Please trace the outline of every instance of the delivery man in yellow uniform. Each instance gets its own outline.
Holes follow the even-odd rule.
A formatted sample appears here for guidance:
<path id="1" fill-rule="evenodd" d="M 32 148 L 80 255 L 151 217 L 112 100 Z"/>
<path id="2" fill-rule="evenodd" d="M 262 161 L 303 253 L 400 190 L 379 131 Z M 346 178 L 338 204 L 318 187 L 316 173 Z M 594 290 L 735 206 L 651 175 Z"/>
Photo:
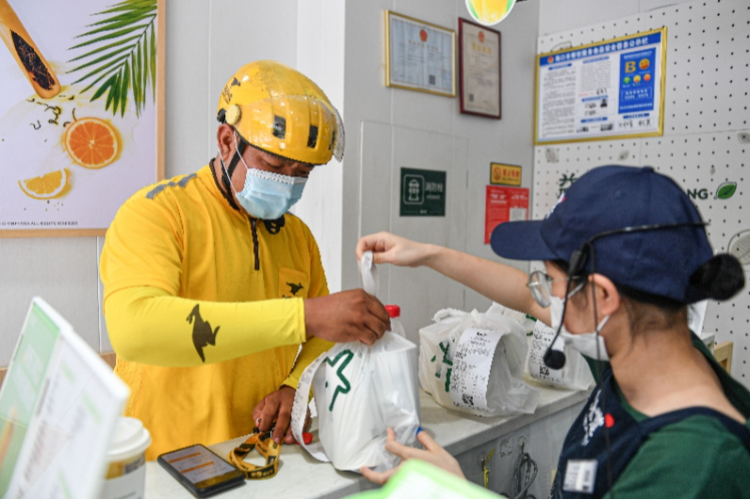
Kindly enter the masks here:
<path id="1" fill-rule="evenodd" d="M 294 393 L 303 369 L 334 342 L 358 340 L 370 345 L 382 335 L 389 323 L 389 316 L 378 300 L 359 289 L 330 295 L 316 242 L 304 222 L 286 211 L 301 197 L 305 182 L 314 167 L 343 157 L 344 131 L 339 115 L 320 88 L 301 73 L 274 61 L 258 61 L 244 66 L 225 84 L 218 105 L 218 156 L 197 172 L 157 183 L 139 191 L 120 208 L 108 232 L 101 259 L 101 275 L 104 286 L 104 310 L 110 338 L 118 357 L 116 372 L 132 390 L 125 414 L 141 420 L 154 439 L 146 457 L 150 460 L 165 452 L 197 443 L 211 444 L 251 433 L 256 424 L 263 432 L 275 425 L 274 440 L 292 442 L 289 422 Z"/>

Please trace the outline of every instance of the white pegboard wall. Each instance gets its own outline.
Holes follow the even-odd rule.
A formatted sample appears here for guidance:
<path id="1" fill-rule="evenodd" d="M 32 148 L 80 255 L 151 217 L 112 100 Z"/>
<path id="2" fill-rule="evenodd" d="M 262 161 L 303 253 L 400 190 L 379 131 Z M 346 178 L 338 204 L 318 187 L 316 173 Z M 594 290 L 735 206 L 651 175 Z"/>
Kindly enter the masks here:
<path id="1" fill-rule="evenodd" d="M 668 30 L 665 104 L 663 137 L 583 142 L 535 147 L 532 207 L 533 219 L 541 219 L 548 213 L 573 175 L 577 177 L 594 167 L 607 164 L 648 165 L 670 176 L 687 191 L 709 224 L 707 231 L 715 252 L 726 251 L 731 238 L 740 232 L 750 230 L 750 145 L 740 141 L 739 133 L 749 133 L 750 79 L 750 0 L 700 0 L 654 10 L 596 25 L 544 36 L 538 39 L 538 53 L 547 52 L 568 46 L 578 46 L 666 26 Z M 703 331 L 716 332 L 716 342 L 734 341 L 733 375 L 750 388 L 750 287 L 746 287 L 734 300 L 722 303 L 710 302 Z M 716 198 L 716 189 L 724 182 L 737 182 L 736 193 L 728 201 Z M 746 280 L 750 280 L 750 267 L 746 267 Z M 576 9 L 575 0 L 571 0 L 569 8 Z"/>
<path id="2" fill-rule="evenodd" d="M 558 199 L 563 190 L 569 186 L 572 180 L 576 179 L 592 168 L 599 166 L 612 164 L 636 166 L 641 165 L 641 139 L 621 140 L 571 143 L 535 147 L 534 166 L 532 219 L 541 219 L 550 211 Z"/>
<path id="3" fill-rule="evenodd" d="M 691 197 L 704 219 L 710 223 L 706 229 L 713 248 L 718 252 L 726 252 L 733 236 L 750 228 L 750 203 L 750 144 L 742 144 L 737 132 L 725 132 L 657 138 L 643 140 L 642 155 L 644 165 L 652 164 L 661 172 L 673 178 Z M 726 302 L 709 301 L 703 331 L 716 332 L 716 342 L 734 341 L 733 375 L 746 385 L 750 385 L 750 297 L 750 288 L 746 287 L 734 300 Z M 726 201 L 716 197 L 718 187 L 727 182 L 736 182 L 737 186 L 735 194 Z M 749 268 L 745 280 L 750 280 Z"/>

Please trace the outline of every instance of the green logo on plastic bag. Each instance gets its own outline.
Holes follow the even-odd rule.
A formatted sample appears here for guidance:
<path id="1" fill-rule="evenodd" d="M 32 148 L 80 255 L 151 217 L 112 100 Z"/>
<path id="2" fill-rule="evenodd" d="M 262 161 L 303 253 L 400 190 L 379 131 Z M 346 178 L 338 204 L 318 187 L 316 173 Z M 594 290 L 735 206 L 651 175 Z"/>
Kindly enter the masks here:
<path id="1" fill-rule="evenodd" d="M 346 394 L 352 389 L 350 383 L 343 373 L 344 370 L 353 357 L 352 350 L 346 349 L 337 354 L 333 360 L 327 357 L 326 361 L 331 367 L 335 367 L 343 357 L 344 358 L 336 372 L 339 379 L 339 384 L 336 388 L 328 411 L 332 411 L 336 400 L 339 393 Z M 326 387 L 329 385 L 326 381 Z"/>

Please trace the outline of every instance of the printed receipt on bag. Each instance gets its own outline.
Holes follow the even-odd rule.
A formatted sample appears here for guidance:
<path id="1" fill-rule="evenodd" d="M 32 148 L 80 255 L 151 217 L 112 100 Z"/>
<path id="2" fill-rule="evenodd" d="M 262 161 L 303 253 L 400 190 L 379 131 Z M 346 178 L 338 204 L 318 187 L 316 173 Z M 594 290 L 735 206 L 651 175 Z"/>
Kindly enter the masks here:
<path id="1" fill-rule="evenodd" d="M 453 360 L 452 374 L 450 384 L 450 394 L 455 406 L 470 408 L 486 411 L 490 411 L 487 405 L 487 392 L 490 373 L 495 352 L 502 334 L 496 331 L 473 328 L 464 331 L 459 340 Z"/>
<path id="2" fill-rule="evenodd" d="M 311 385 L 315 374 L 319 366 L 327 358 L 327 351 L 323 353 L 305 369 L 299 381 L 293 403 L 291 423 L 292 433 L 296 441 L 310 453 L 315 458 L 326 463 L 330 461 L 322 445 L 319 441 L 306 445 L 302 435 L 306 418 L 309 397 Z"/>
<path id="3" fill-rule="evenodd" d="M 533 333 L 533 337 L 529 354 L 528 363 L 530 375 L 536 379 L 556 383 L 563 383 L 563 378 L 562 369 L 557 370 L 547 367 L 543 360 L 544 355 L 555 335 L 555 331 L 540 321 L 537 321 Z M 553 348 L 562 350 L 564 345 L 561 338 L 558 338 Z"/>

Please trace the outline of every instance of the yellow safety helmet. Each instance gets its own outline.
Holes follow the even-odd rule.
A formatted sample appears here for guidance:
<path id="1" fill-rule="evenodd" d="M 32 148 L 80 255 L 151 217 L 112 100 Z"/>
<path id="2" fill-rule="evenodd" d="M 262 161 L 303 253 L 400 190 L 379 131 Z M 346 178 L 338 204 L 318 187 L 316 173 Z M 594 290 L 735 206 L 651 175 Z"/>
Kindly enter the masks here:
<path id="1" fill-rule="evenodd" d="M 299 72 L 276 61 L 265 60 L 250 63 L 240 68 L 224 87 L 218 104 L 217 119 L 232 126 L 244 140 L 255 147 L 288 159 L 316 165 L 328 163 L 333 155 L 339 162 L 343 157 L 345 137 L 343 124 L 337 111 L 320 88 L 311 80 Z"/>

